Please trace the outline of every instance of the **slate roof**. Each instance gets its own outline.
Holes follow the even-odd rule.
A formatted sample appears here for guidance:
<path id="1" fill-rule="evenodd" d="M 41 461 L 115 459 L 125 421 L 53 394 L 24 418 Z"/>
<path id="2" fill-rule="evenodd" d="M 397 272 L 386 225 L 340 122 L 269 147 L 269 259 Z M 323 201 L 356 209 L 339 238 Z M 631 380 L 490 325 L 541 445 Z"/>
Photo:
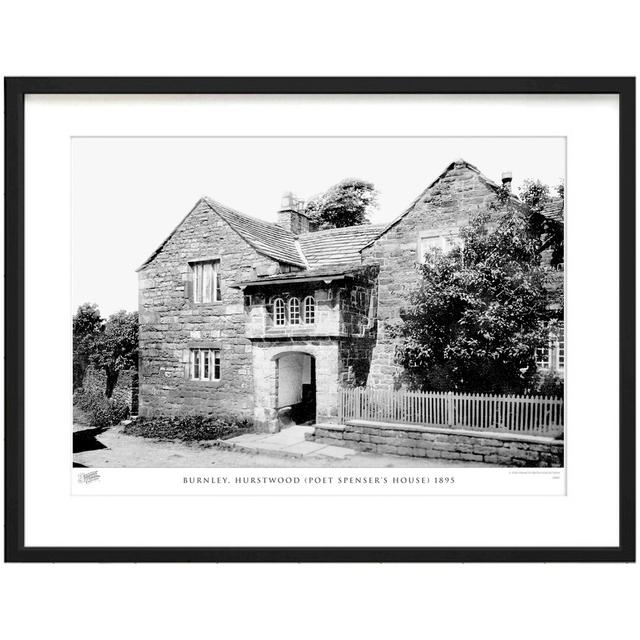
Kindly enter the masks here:
<path id="1" fill-rule="evenodd" d="M 564 222 L 564 198 L 555 198 L 545 203 L 541 212 L 546 218 L 560 222 Z"/>
<path id="2" fill-rule="evenodd" d="M 296 247 L 295 236 L 281 227 L 238 212 L 207 197 L 202 199 L 240 235 L 259 252 L 281 262 L 302 267 L 306 266 L 304 261 Z"/>
<path id="3" fill-rule="evenodd" d="M 329 265 L 336 265 L 344 263 L 360 262 L 360 250 L 370 241 L 378 235 L 385 225 L 362 225 L 358 226 L 318 231 L 300 235 L 299 242 L 302 251 L 311 268 Z"/>

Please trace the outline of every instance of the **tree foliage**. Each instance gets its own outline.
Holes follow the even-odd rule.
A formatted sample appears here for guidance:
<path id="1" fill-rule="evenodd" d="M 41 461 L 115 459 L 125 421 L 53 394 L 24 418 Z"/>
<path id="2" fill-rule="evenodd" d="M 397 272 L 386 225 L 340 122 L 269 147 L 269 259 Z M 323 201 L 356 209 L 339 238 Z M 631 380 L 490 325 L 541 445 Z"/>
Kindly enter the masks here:
<path id="1" fill-rule="evenodd" d="M 348 178 L 331 187 L 327 191 L 312 198 L 306 204 L 305 211 L 315 223 L 319 229 L 326 229 L 346 227 L 370 223 L 368 217 L 377 206 L 377 191 L 372 183 L 356 178 Z"/>
<path id="2" fill-rule="evenodd" d="M 549 324 L 562 315 L 554 295 L 546 286 L 548 268 L 542 267 L 539 236 L 532 226 L 527 212 L 515 207 L 508 197 L 499 206 L 499 220 L 483 211 L 461 232 L 462 244 L 444 256 L 438 249 L 428 253 L 421 268 L 422 279 L 419 288 L 410 296 L 410 306 L 401 312 L 401 322 L 393 331 L 400 339 L 396 360 L 404 367 L 411 386 L 421 390 L 439 390 L 469 392 L 522 393 L 530 390 L 536 377 L 535 350 L 547 344 Z"/>
<path id="3" fill-rule="evenodd" d="M 78 369 L 83 375 L 87 365 L 92 364 L 106 372 L 106 396 L 110 397 L 117 381 L 119 372 L 123 370 L 137 368 L 138 352 L 138 312 L 119 311 L 105 320 L 101 318 L 97 305 L 82 304 L 73 319 L 74 367 L 74 387 L 81 386 L 81 378 L 76 385 L 76 358 L 78 362 Z"/>
<path id="4" fill-rule="evenodd" d="M 102 329 L 103 323 L 98 307 L 94 304 L 86 303 L 79 306 L 76 314 L 73 318 L 73 389 L 81 387 L 90 358 L 93 349 L 94 341 Z"/>
<path id="5" fill-rule="evenodd" d="M 95 341 L 93 351 L 91 355 L 91 363 L 105 371 L 107 382 L 106 394 L 109 398 L 117 381 L 120 370 L 133 369 L 137 367 L 138 351 L 138 312 L 119 311 L 109 317 L 100 333 Z"/>

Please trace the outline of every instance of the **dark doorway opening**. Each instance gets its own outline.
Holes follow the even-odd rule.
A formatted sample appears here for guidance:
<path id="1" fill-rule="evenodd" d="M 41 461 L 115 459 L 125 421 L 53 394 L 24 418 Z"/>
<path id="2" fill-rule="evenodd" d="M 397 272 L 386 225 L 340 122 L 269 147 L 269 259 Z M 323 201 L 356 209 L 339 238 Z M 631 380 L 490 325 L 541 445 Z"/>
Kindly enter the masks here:
<path id="1" fill-rule="evenodd" d="M 277 401 L 276 405 L 280 427 L 286 427 L 295 424 L 314 424 L 316 417 L 316 365 L 314 357 L 306 353 L 293 352 L 281 355 L 276 359 L 277 383 Z"/>

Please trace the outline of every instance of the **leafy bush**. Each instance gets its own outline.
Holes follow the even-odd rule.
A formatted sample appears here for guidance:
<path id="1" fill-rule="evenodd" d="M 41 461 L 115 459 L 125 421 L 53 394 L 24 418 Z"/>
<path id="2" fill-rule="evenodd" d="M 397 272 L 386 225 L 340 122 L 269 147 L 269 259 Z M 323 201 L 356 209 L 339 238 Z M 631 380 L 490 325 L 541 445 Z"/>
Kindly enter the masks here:
<path id="1" fill-rule="evenodd" d="M 534 381 L 533 392 L 536 395 L 556 397 L 562 398 L 564 395 L 564 382 L 563 378 L 553 371 L 543 370 L 538 372 Z"/>
<path id="2" fill-rule="evenodd" d="M 140 417 L 125 427 L 124 434 L 164 440 L 180 439 L 186 441 L 224 439 L 243 432 L 248 432 L 252 427 L 251 420 L 223 414 L 218 416 L 154 417 L 146 418 Z"/>
<path id="3" fill-rule="evenodd" d="M 81 390 L 75 391 L 74 398 L 74 406 L 78 407 L 85 415 L 89 422 L 90 426 L 103 427 L 113 426 L 129 416 L 129 408 L 127 404 L 122 402 L 107 398 L 103 394 L 96 392 Z"/>

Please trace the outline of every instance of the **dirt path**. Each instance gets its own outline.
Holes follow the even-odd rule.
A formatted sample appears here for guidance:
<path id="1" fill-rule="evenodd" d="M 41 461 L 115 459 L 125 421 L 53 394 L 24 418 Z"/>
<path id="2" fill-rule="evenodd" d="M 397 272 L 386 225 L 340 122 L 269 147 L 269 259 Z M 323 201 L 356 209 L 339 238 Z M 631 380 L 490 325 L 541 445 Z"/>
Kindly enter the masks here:
<path id="1" fill-rule="evenodd" d="M 382 467 L 436 467 L 473 466 L 468 463 L 460 464 L 450 460 L 443 464 L 436 460 L 357 453 L 352 457 L 342 460 L 319 458 L 303 458 L 228 450 L 204 442 L 186 443 L 173 441 L 161 442 L 122 433 L 122 427 L 117 426 L 106 429 L 74 429 L 76 438 L 81 444 L 82 451 L 74 454 L 74 466 L 96 467 L 100 468 L 119 467 L 163 468 L 167 467 L 188 468 L 216 467 L 221 468 L 241 468 L 260 467 L 264 468 L 291 467 L 309 468 L 314 467 L 357 467 L 361 468 Z"/>

